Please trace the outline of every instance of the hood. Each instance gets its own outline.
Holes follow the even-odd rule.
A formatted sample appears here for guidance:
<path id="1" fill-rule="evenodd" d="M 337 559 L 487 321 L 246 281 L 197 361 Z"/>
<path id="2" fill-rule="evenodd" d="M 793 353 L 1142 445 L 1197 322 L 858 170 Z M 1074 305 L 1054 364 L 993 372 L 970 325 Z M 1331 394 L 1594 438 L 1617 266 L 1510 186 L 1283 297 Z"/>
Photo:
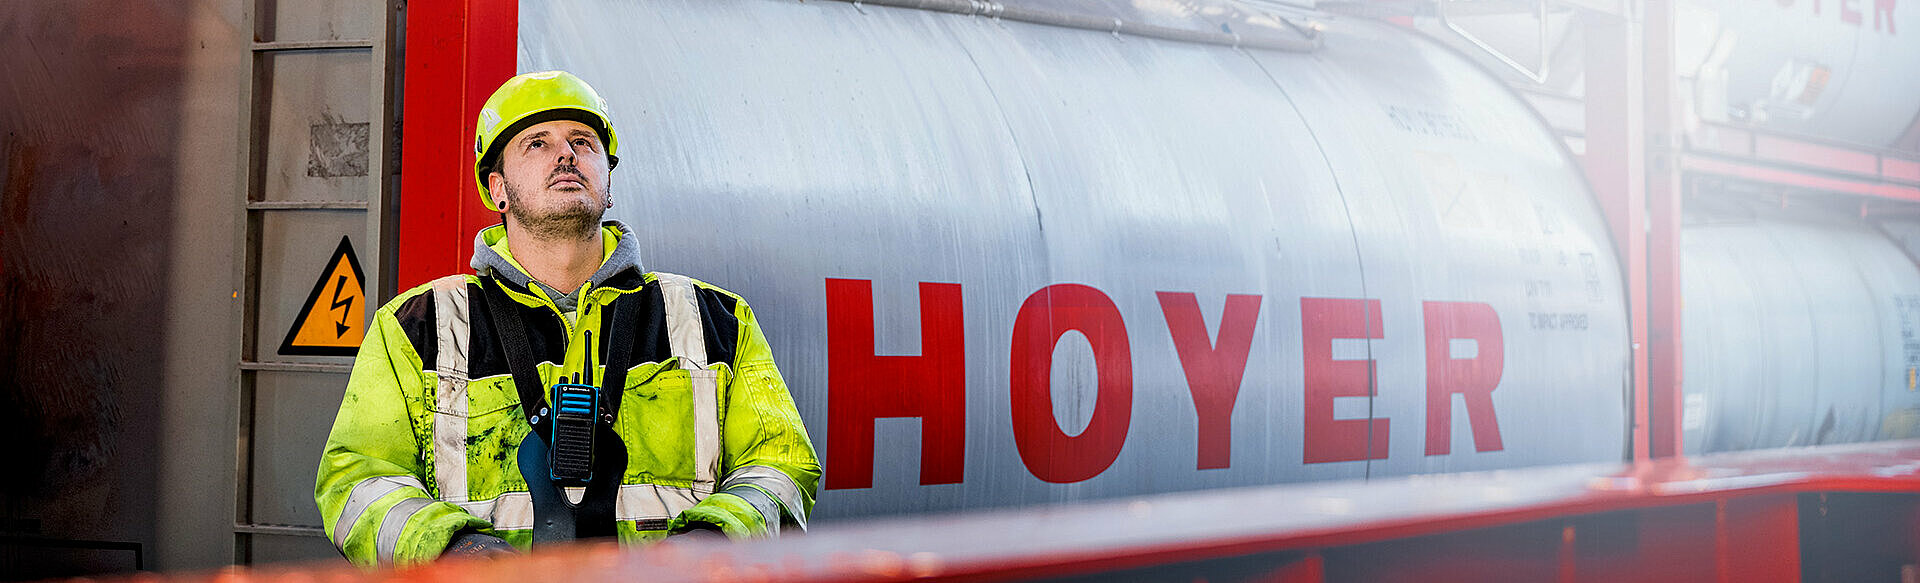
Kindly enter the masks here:
<path id="1" fill-rule="evenodd" d="M 522 287 L 537 286 L 549 296 L 562 311 L 573 311 L 578 301 L 577 290 L 558 290 L 533 279 L 513 257 L 507 246 L 505 225 L 495 225 L 482 230 L 476 235 L 473 254 L 470 264 L 477 274 L 484 276 L 492 275 Z M 606 246 L 601 266 L 588 280 L 583 289 L 597 288 L 607 279 L 630 267 L 640 273 L 646 272 L 639 258 L 637 235 L 617 219 L 602 222 L 603 240 Z"/>

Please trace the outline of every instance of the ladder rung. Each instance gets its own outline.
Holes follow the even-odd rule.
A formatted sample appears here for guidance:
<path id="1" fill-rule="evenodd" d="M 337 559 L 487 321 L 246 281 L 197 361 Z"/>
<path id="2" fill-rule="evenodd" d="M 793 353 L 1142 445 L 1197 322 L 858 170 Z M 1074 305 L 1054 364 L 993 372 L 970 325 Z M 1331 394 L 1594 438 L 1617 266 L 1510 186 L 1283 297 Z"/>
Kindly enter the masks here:
<path id="1" fill-rule="evenodd" d="M 247 209 L 252 210 L 365 210 L 369 207 L 366 201 L 353 201 L 323 200 L 321 201 L 255 201 L 247 203 Z"/>
<path id="2" fill-rule="evenodd" d="M 252 50 L 256 52 L 276 52 L 318 50 L 341 49 L 371 49 L 375 46 L 372 40 L 349 40 L 284 41 L 262 42 L 252 43 Z"/>

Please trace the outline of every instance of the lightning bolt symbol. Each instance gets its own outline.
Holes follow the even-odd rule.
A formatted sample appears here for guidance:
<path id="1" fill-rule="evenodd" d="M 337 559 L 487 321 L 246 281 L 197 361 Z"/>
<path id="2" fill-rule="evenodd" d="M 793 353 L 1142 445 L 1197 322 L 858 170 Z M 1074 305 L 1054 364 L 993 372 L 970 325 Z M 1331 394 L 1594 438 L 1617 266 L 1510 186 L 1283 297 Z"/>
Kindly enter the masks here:
<path id="1" fill-rule="evenodd" d="M 354 297 L 349 295 L 343 299 L 342 295 L 348 279 L 345 275 L 338 276 L 330 309 L 343 309 L 341 315 L 341 321 L 336 323 L 336 336 L 341 338 L 350 327 L 346 322 Z"/>

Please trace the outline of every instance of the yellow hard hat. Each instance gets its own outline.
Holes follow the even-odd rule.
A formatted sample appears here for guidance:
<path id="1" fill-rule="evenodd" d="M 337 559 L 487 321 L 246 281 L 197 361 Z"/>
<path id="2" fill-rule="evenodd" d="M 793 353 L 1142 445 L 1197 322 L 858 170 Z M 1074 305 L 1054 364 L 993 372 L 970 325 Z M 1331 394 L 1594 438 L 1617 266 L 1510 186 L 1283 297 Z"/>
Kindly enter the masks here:
<path id="1" fill-rule="evenodd" d="M 544 71 L 517 75 L 505 82 L 485 103 L 479 113 L 474 146 L 476 155 L 475 173 L 479 195 L 484 205 L 492 211 L 500 212 L 489 195 L 487 170 L 499 152 L 497 146 L 502 136 L 510 138 L 528 127 L 553 120 L 572 120 L 588 125 L 600 134 L 608 155 L 610 168 L 617 163 L 617 139 L 606 103 L 591 86 L 573 74 L 562 71 Z"/>

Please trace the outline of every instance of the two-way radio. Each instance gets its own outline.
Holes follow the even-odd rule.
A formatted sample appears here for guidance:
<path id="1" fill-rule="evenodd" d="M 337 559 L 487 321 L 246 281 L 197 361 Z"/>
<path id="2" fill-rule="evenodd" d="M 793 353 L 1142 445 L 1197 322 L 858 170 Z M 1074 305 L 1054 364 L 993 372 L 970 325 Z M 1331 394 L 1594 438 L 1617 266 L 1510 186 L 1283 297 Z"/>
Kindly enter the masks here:
<path id="1" fill-rule="evenodd" d="M 550 402 L 553 408 L 549 454 L 549 464 L 551 479 L 558 484 L 572 486 L 584 485 L 593 479 L 595 440 L 603 400 L 600 387 L 593 383 L 591 376 L 594 369 L 593 350 L 589 349 L 586 355 L 585 369 L 588 375 L 584 382 L 579 372 L 550 387 Z M 586 345 L 592 347 L 591 331 L 586 331 Z"/>

